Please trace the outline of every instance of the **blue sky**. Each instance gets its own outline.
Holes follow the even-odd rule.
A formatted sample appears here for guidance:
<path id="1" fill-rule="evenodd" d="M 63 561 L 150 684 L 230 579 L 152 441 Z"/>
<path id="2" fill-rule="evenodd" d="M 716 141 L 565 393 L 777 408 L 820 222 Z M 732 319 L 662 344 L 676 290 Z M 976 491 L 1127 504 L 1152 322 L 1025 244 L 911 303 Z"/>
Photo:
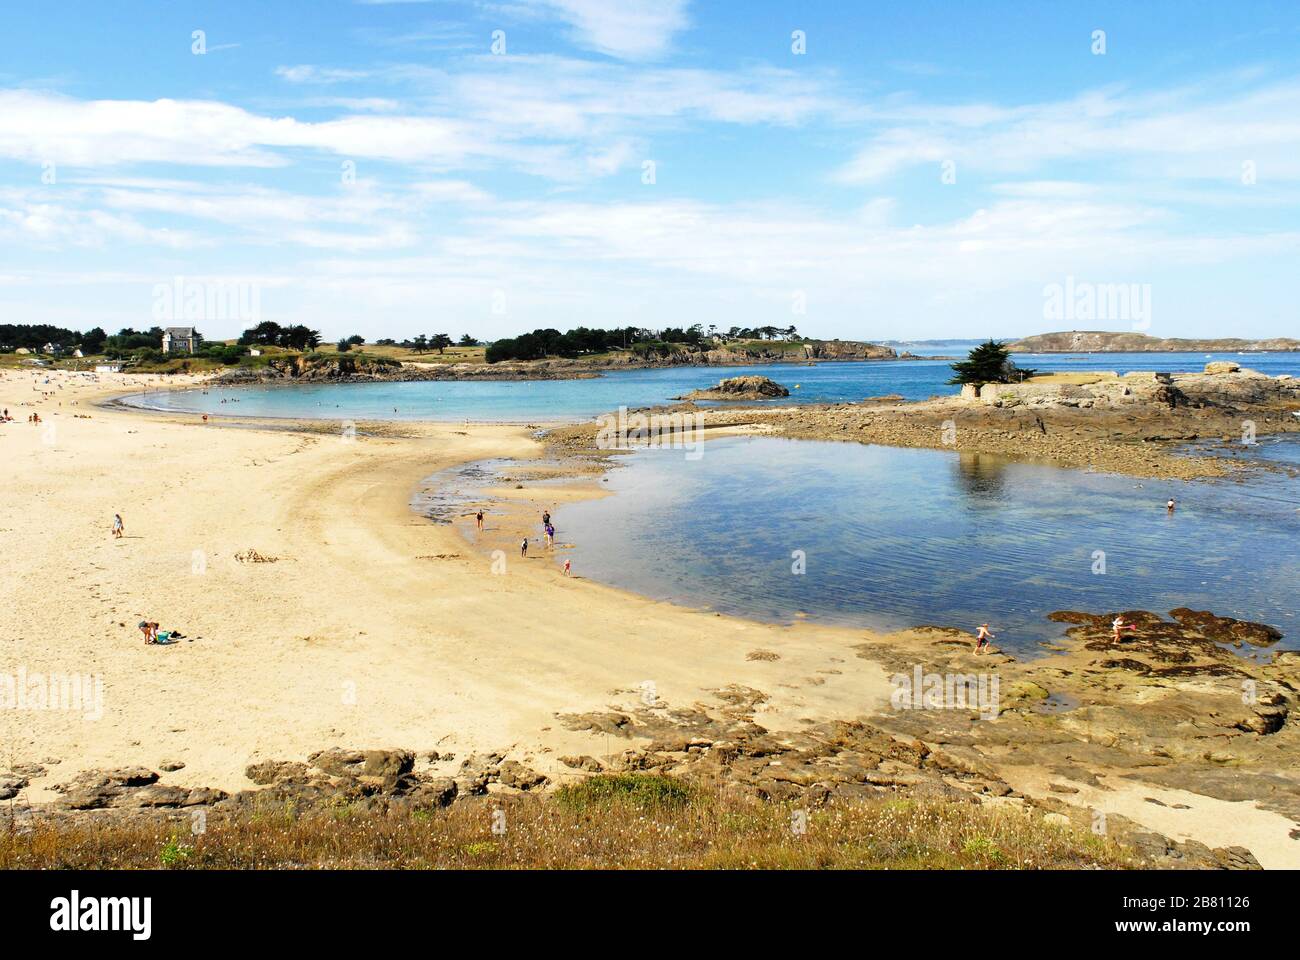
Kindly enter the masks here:
<path id="1" fill-rule="evenodd" d="M 863 339 L 1022 335 L 1051 328 L 1142 329 L 1159 336 L 1300 335 L 1295 283 L 1300 236 L 1300 6 L 1293 3 L 843 3 L 558 0 L 354 2 L 126 2 L 8 5 L 0 38 L 0 308 L 4 321 L 115 328 L 152 325 L 160 283 L 257 290 L 257 319 L 310 323 L 328 336 L 507 335 L 540 326 L 795 325 L 806 335 Z M 1053 323 L 1044 317 L 1045 287 L 1134 284 L 1150 292 L 1151 317 L 1103 316 L 1092 322 Z M 210 308 L 196 323 L 210 338 L 236 336 L 250 318 Z"/>

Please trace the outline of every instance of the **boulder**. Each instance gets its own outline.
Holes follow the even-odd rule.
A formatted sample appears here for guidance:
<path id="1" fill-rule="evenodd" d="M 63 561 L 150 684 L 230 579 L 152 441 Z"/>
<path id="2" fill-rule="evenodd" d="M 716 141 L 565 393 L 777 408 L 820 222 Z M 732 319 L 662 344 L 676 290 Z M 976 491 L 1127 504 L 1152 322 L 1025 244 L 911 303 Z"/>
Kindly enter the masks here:
<path id="1" fill-rule="evenodd" d="M 513 760 L 508 760 L 500 765 L 498 780 L 502 785 L 525 791 L 544 785 L 549 781 L 545 776 Z"/>
<path id="2" fill-rule="evenodd" d="M 366 761 L 366 755 L 361 751 L 354 751 L 337 748 L 332 748 L 315 752 L 309 756 L 308 761 L 310 765 L 332 776 L 355 776 L 359 774 L 362 766 Z"/>
<path id="3" fill-rule="evenodd" d="M 579 756 L 563 756 L 559 758 L 560 762 L 571 768 L 596 773 L 601 772 L 602 768 L 600 762 L 588 755 L 583 755 Z"/>
<path id="4" fill-rule="evenodd" d="M 1213 361 L 1206 364 L 1204 371 L 1207 374 L 1216 374 L 1233 373 L 1237 372 L 1241 369 L 1238 363 L 1231 361 Z"/>
<path id="5" fill-rule="evenodd" d="M 448 806 L 457 798 L 458 790 L 456 782 L 447 776 L 423 781 L 401 797 L 395 804 L 413 809 L 443 808 Z"/>
<path id="6" fill-rule="evenodd" d="M 269 785 L 273 783 L 306 779 L 308 772 L 308 768 L 304 763 L 289 761 L 266 761 L 249 765 L 245 770 L 246 777 L 258 785 Z"/>
<path id="7" fill-rule="evenodd" d="M 720 380 L 715 387 L 704 390 L 697 390 L 683 397 L 675 398 L 685 400 L 728 400 L 733 401 L 762 400 L 789 397 L 789 390 L 769 378 L 761 376 L 741 376 Z"/>
<path id="8" fill-rule="evenodd" d="M 394 749 L 396 750 L 371 750 L 365 752 L 360 775 L 386 778 L 394 778 L 410 772 L 414 765 L 415 755 L 409 750 Z"/>
<path id="9" fill-rule="evenodd" d="M 51 789 L 64 794 L 63 804 L 72 809 L 96 809 L 112 805 L 129 790 L 150 785 L 157 781 L 159 774 L 142 767 L 125 767 L 106 771 L 92 770 L 85 771 L 66 784 L 57 785 Z"/>

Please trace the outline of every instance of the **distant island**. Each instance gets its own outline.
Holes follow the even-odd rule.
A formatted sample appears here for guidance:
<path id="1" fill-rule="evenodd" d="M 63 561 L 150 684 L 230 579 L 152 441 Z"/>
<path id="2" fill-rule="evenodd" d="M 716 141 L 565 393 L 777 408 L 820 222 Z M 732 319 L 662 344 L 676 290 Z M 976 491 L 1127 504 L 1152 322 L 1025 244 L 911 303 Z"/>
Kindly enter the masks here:
<path id="1" fill-rule="evenodd" d="M 1259 352 L 1300 351 L 1300 340 L 1285 338 L 1254 340 L 1238 338 L 1197 339 L 1161 338 L 1135 332 L 1069 331 L 1034 335 L 1009 343 L 1008 350 L 1018 353 L 1082 353 L 1105 352 L 1128 353 L 1153 352 Z"/>
<path id="2" fill-rule="evenodd" d="M 884 340 L 876 341 L 882 345 L 894 348 L 909 348 L 913 347 L 930 348 L 967 348 L 975 346 L 983 342 L 983 338 L 951 338 L 947 339 Z"/>

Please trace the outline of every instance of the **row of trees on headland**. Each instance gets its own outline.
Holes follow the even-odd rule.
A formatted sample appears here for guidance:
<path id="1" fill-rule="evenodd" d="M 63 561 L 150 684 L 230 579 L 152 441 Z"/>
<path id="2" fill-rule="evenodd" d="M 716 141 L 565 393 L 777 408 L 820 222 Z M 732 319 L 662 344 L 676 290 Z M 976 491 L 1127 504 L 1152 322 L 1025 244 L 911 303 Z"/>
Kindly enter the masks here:
<path id="1" fill-rule="evenodd" d="M 763 327 L 755 328 L 733 327 L 721 333 L 716 327 L 697 324 L 686 328 L 672 327 L 657 330 L 633 326 L 610 329 L 579 327 L 564 333 L 552 328 L 537 329 L 517 337 L 498 340 L 487 346 L 486 358 L 489 363 L 511 360 L 533 360 L 553 356 L 569 358 L 618 350 L 631 350 L 659 344 L 674 344 L 697 348 L 712 344 L 741 340 L 799 339 L 795 327 Z"/>
<path id="2" fill-rule="evenodd" d="M 677 344 L 695 348 L 743 340 L 802 340 L 794 326 L 731 327 L 725 331 L 699 324 L 688 327 L 670 327 L 659 329 L 632 326 L 609 329 L 578 327 L 564 333 L 552 328 L 538 329 L 513 338 L 505 338 L 487 344 L 487 361 L 539 359 L 548 356 L 569 357 L 664 344 Z M 24 325 L 0 324 L 0 353 L 24 348 L 37 353 L 52 345 L 54 352 L 70 353 L 78 348 L 86 355 L 104 354 L 113 359 L 135 356 L 161 350 L 163 328 L 156 326 L 142 331 L 127 327 L 110 336 L 99 326 L 83 333 L 51 325 Z M 274 347 L 303 351 L 315 350 L 322 344 L 322 332 L 303 324 L 282 325 L 274 321 L 263 321 L 243 331 L 236 344 L 241 347 Z M 423 334 L 400 341 L 385 337 L 374 342 L 378 345 L 400 347 L 418 353 L 433 351 L 441 353 L 451 346 L 474 347 L 483 343 L 468 333 L 455 340 L 446 333 Z M 363 346 L 367 339 L 355 334 L 337 341 L 339 352 Z M 233 349 L 221 344 L 209 344 L 204 350 Z"/>
<path id="3" fill-rule="evenodd" d="M 35 353 L 45 352 L 50 347 L 54 353 L 70 353 L 79 349 L 85 356 L 103 354 L 113 360 L 144 350 L 161 350 L 163 329 L 156 326 L 143 331 L 125 327 L 116 334 L 109 335 L 99 326 L 83 332 L 46 324 L 0 324 L 0 352 L 12 352 L 22 349 Z"/>
<path id="4" fill-rule="evenodd" d="M 549 357 L 575 357 L 619 350 L 633 350 L 665 345 L 682 345 L 693 348 L 742 340 L 800 339 L 795 327 L 731 328 L 725 332 L 698 324 L 687 328 L 673 327 L 656 330 L 633 326 L 609 329 L 579 327 L 564 333 L 549 327 L 487 344 L 486 359 L 490 364 L 507 360 L 534 360 Z M 127 327 L 110 336 L 99 326 L 83 332 L 46 324 L 0 324 L 0 353 L 24 349 L 38 354 L 51 347 L 55 353 L 70 353 L 78 349 L 86 356 L 102 354 L 111 359 L 155 360 L 161 355 L 163 328 L 155 326 L 143 331 Z M 273 321 L 264 321 L 244 331 L 235 346 L 217 342 L 202 345 L 197 353 L 226 364 L 238 363 L 250 346 L 270 346 L 303 351 L 316 349 L 322 341 L 320 332 L 300 324 L 283 326 Z M 966 360 L 954 362 L 951 384 L 1019 382 L 1033 376 L 1036 371 L 1017 367 L 1004 343 L 990 339 L 971 350 Z M 396 346 L 416 352 L 443 351 L 451 346 L 474 347 L 482 344 L 468 333 L 456 341 L 444 333 L 417 336 L 401 341 L 383 337 L 376 345 Z M 355 334 L 337 341 L 337 351 L 346 352 L 367 342 L 364 337 Z"/>
<path id="5" fill-rule="evenodd" d="M 301 325 L 282 326 L 274 321 L 263 321 L 256 326 L 244 331 L 239 340 L 242 345 L 278 346 L 289 349 L 304 350 L 317 348 L 322 341 L 320 332 Z M 467 333 L 455 342 L 448 334 L 439 333 L 431 335 L 422 334 L 400 341 L 390 338 L 382 338 L 374 342 L 382 346 L 396 346 L 419 353 L 435 350 L 440 353 L 457 343 L 461 346 L 479 346 L 479 341 Z M 359 333 L 336 341 L 339 352 L 346 352 L 367 342 Z"/>

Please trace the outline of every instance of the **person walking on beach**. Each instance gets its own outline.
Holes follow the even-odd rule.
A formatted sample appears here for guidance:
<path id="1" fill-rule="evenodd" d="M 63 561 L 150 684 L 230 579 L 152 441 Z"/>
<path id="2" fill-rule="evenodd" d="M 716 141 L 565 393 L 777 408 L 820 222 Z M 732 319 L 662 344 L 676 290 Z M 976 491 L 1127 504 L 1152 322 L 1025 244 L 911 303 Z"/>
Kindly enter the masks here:
<path id="1" fill-rule="evenodd" d="M 977 655 L 985 652 L 990 646 L 989 641 L 996 638 L 990 631 L 988 623 L 984 623 L 979 628 L 976 635 L 977 642 L 975 652 Z"/>
<path id="2" fill-rule="evenodd" d="M 1122 615 L 1117 615 L 1112 624 L 1112 634 L 1114 642 L 1121 642 L 1121 634 L 1122 630 L 1137 631 L 1137 626 L 1133 624 L 1126 624 Z"/>
<path id="3" fill-rule="evenodd" d="M 550 525 L 551 518 L 548 510 L 543 510 L 542 515 L 542 523 L 544 528 Z"/>
<path id="4" fill-rule="evenodd" d="M 521 543 L 521 558 L 527 558 L 528 541 L 527 537 L 524 537 Z"/>
<path id="5" fill-rule="evenodd" d="M 571 574 L 571 559 L 566 559 L 563 566 L 563 575 L 567 577 Z"/>
<path id="6" fill-rule="evenodd" d="M 484 512 L 481 508 L 476 514 L 476 523 L 478 531 L 483 531 L 484 527 Z"/>
<path id="7" fill-rule="evenodd" d="M 553 526 L 548 522 L 545 527 L 546 545 L 548 549 L 553 549 L 554 545 L 554 538 L 555 530 Z"/>
<path id="8" fill-rule="evenodd" d="M 124 534 L 124 525 L 120 514 L 115 514 L 112 527 L 112 534 L 115 539 L 121 539 Z"/>

